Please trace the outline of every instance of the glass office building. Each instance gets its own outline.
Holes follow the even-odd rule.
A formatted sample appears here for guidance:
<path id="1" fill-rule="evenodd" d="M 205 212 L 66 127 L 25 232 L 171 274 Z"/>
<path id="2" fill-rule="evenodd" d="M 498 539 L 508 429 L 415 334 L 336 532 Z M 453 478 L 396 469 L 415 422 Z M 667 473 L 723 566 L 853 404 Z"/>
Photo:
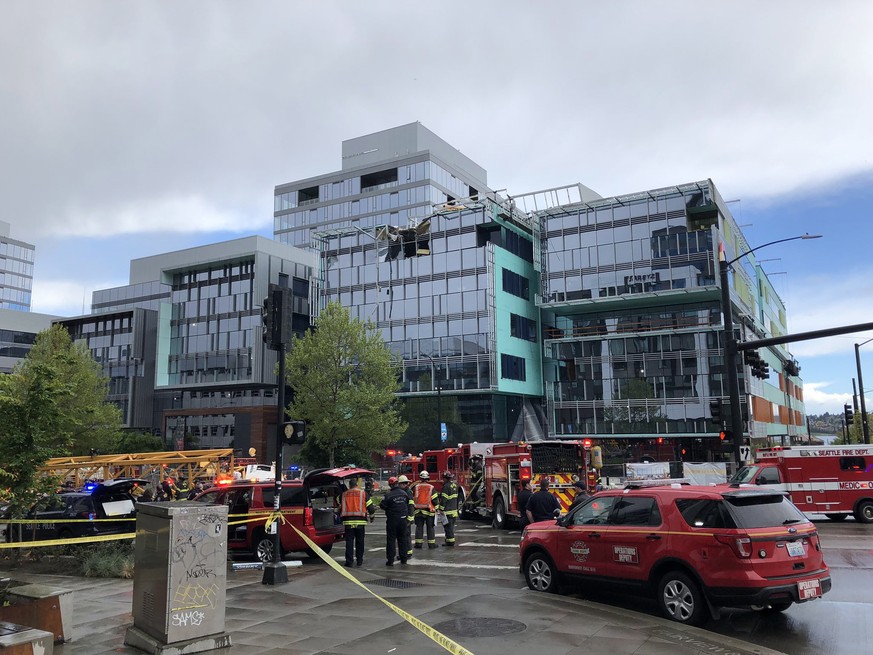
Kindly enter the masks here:
<path id="1" fill-rule="evenodd" d="M 6 309 L 25 312 L 30 311 L 31 303 L 35 246 L 27 243 L 10 238 L 10 224 L 0 220 L 0 309 Z"/>
<path id="2" fill-rule="evenodd" d="M 481 197 L 439 209 L 413 228 L 398 231 L 388 227 L 333 229 L 314 235 L 322 263 L 317 290 L 322 305 L 335 300 L 350 308 L 354 317 L 372 322 L 402 363 L 400 396 L 405 399 L 415 445 L 438 446 L 438 423 L 446 423 L 448 442 L 544 438 L 545 432 L 541 407 L 542 389 L 539 314 L 533 298 L 539 283 L 534 266 L 534 245 L 528 216 L 512 210 L 508 202 Z"/>
<path id="3" fill-rule="evenodd" d="M 539 304 L 543 313 L 545 398 L 551 431 L 555 437 L 593 437 L 610 441 L 617 449 L 625 449 L 624 441 L 657 439 L 697 460 L 720 451 L 719 436 L 722 427 L 711 421 L 710 401 L 729 401 L 724 365 L 718 263 L 719 244 L 723 243 L 727 260 L 751 249 L 711 181 L 702 182 L 553 208 L 537 213 L 542 275 Z M 751 437 L 782 436 L 794 437 L 805 432 L 799 379 L 784 372 L 792 369 L 793 358 L 783 347 L 774 347 L 762 353 L 775 371 L 770 381 L 756 380 L 743 366 L 741 383 L 752 406 Z M 731 298 L 740 341 L 786 333 L 784 307 L 753 256 L 748 256 L 733 266 Z"/>
<path id="4" fill-rule="evenodd" d="M 293 299 L 292 328 L 300 334 L 310 326 L 310 284 L 316 260 L 312 254 L 258 236 L 245 238 L 132 260 L 129 285 L 94 292 L 91 316 L 75 319 L 74 335 L 87 341 L 96 358 L 110 366 L 110 381 L 118 377 L 114 386 L 122 395 L 112 399 L 132 417 L 129 427 L 144 428 L 163 434 L 171 447 L 233 447 L 244 450 L 254 446 L 258 452 L 274 447 L 277 412 L 275 352 L 266 348 L 262 339 L 261 305 L 271 283 L 291 288 Z M 149 392 L 140 396 L 122 392 L 125 381 L 133 379 Z"/>

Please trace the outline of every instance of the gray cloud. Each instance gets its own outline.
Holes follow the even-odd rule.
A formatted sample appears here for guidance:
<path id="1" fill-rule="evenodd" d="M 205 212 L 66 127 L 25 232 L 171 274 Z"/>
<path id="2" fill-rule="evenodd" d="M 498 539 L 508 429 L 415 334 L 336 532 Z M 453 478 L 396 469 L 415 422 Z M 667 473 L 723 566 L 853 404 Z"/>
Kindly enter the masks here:
<path id="1" fill-rule="evenodd" d="M 580 181 L 607 195 L 712 177 L 728 196 L 763 197 L 823 184 L 870 169 L 873 42 L 866 35 L 873 7 L 867 2 L 814 3 L 810 2 L 653 3 L 640 1 L 615 3 L 442 2 L 433 4 L 296 2 L 76 3 L 6 2 L 0 8 L 0 96 L 5 120 L 0 125 L 0 194 L 16 237 L 36 240 L 53 232 L 94 236 L 136 231 L 269 230 L 273 185 L 340 168 L 340 140 L 418 119 L 488 169 L 491 185 L 517 193 Z"/>

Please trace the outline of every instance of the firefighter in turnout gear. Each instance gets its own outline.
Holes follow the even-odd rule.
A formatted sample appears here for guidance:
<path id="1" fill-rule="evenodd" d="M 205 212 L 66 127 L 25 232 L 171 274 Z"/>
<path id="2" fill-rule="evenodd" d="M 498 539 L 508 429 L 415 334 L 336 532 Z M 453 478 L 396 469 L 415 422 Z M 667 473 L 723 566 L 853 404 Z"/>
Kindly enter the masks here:
<path id="1" fill-rule="evenodd" d="M 449 471 L 444 471 L 442 476 L 443 478 L 443 485 L 439 497 L 438 511 L 442 512 L 445 516 L 446 520 L 444 524 L 445 541 L 443 546 L 448 547 L 455 547 L 455 540 L 454 530 L 458 515 L 458 485 L 453 479 L 453 474 Z"/>
<path id="2" fill-rule="evenodd" d="M 419 473 L 419 480 L 413 487 L 413 497 L 415 512 L 415 539 L 414 548 L 421 549 L 424 543 L 424 532 L 426 527 L 428 548 L 436 548 L 435 529 L 435 509 L 439 502 L 439 495 L 434 486 L 429 483 L 429 473 L 424 470 Z"/>
<path id="3" fill-rule="evenodd" d="M 407 560 L 413 556 L 413 537 L 412 532 L 415 518 L 414 513 L 414 504 L 413 493 L 409 485 L 409 479 L 404 475 L 398 476 L 398 486 L 407 496 L 410 509 L 407 518 L 408 527 L 407 528 L 407 538 L 406 542 L 408 547 L 407 554 Z"/>
<path id="4" fill-rule="evenodd" d="M 409 524 L 408 517 L 413 515 L 413 504 L 411 499 L 404 490 L 399 487 L 396 478 L 392 477 L 388 481 L 390 490 L 384 497 L 380 503 L 380 508 L 384 510 L 386 515 L 386 566 L 393 566 L 395 558 L 398 553 L 402 565 L 407 563 L 410 549 L 409 540 Z"/>
<path id="5" fill-rule="evenodd" d="M 357 478 L 351 478 L 348 483 L 349 489 L 342 494 L 340 505 L 340 517 L 345 528 L 345 565 L 350 568 L 356 560 L 357 566 L 361 566 L 363 562 L 365 529 L 368 519 L 372 522 L 375 509 L 371 499 L 367 497 L 363 489 L 358 488 L 358 482 Z"/>

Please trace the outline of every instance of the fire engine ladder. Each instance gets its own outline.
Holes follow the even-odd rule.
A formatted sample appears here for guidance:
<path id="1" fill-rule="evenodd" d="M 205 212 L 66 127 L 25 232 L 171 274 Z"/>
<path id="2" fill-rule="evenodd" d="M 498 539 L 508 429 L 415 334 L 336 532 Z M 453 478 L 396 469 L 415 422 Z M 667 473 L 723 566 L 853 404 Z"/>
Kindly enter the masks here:
<path id="1" fill-rule="evenodd" d="M 198 450 L 137 453 L 51 458 L 39 469 L 41 473 L 55 477 L 60 481 L 70 481 L 77 487 L 81 487 L 89 479 L 107 480 L 130 477 L 148 479 L 156 484 L 169 476 L 186 480 L 191 484 L 198 478 L 214 478 L 225 464 L 228 472 L 233 469 L 233 449 L 205 449 Z"/>

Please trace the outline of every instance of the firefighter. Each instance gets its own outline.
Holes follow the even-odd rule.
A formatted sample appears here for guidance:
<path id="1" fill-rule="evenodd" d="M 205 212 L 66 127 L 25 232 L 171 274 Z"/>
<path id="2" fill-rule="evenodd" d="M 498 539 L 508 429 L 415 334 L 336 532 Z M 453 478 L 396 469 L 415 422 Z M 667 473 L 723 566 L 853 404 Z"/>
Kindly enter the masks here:
<path id="1" fill-rule="evenodd" d="M 442 489 L 439 495 L 439 505 L 438 510 L 444 514 L 447 522 L 443 524 L 445 536 L 444 547 L 454 547 L 456 542 L 454 532 L 455 524 L 458 517 L 458 485 L 454 482 L 452 473 L 448 470 L 443 472 L 443 484 Z"/>
<path id="2" fill-rule="evenodd" d="M 408 498 L 408 503 L 411 509 L 408 514 L 407 519 L 408 526 L 406 543 L 407 545 L 407 560 L 413 556 L 413 546 L 412 531 L 415 518 L 413 493 L 409 486 L 409 480 L 405 474 L 398 477 L 398 485 L 400 489 L 404 491 Z"/>
<path id="3" fill-rule="evenodd" d="M 371 499 L 367 498 L 365 491 L 358 488 L 358 482 L 357 478 L 351 478 L 348 483 L 348 490 L 343 493 L 340 502 L 340 517 L 345 528 L 345 565 L 350 568 L 356 559 L 357 566 L 363 566 L 365 528 L 368 518 L 372 523 L 375 510 Z"/>
<path id="4" fill-rule="evenodd" d="M 415 512 L 415 538 L 414 549 L 422 549 L 424 542 L 424 532 L 426 527 L 428 548 L 437 548 L 435 536 L 435 508 L 439 502 L 438 493 L 433 485 L 429 483 L 429 472 L 423 469 L 419 475 L 419 481 L 412 487 Z"/>
<path id="5" fill-rule="evenodd" d="M 531 495 L 526 506 L 526 512 L 530 523 L 556 518 L 560 515 L 561 508 L 560 503 L 556 497 L 549 491 L 550 483 L 548 477 L 542 476 L 539 482 L 539 491 Z"/>
<path id="6" fill-rule="evenodd" d="M 414 511 L 412 501 L 405 490 L 399 487 L 397 478 L 392 476 L 388 480 L 390 491 L 385 495 L 380 503 L 380 508 L 386 512 L 386 566 L 393 566 L 395 558 L 398 554 L 402 565 L 407 563 L 409 554 L 409 524 L 408 517 L 412 515 Z"/>
<path id="7" fill-rule="evenodd" d="M 521 480 L 520 484 L 521 488 L 517 496 L 517 506 L 520 513 L 520 524 L 523 529 L 529 522 L 526 510 L 528 501 L 532 495 L 532 491 L 530 489 L 530 481 L 528 478 Z"/>

